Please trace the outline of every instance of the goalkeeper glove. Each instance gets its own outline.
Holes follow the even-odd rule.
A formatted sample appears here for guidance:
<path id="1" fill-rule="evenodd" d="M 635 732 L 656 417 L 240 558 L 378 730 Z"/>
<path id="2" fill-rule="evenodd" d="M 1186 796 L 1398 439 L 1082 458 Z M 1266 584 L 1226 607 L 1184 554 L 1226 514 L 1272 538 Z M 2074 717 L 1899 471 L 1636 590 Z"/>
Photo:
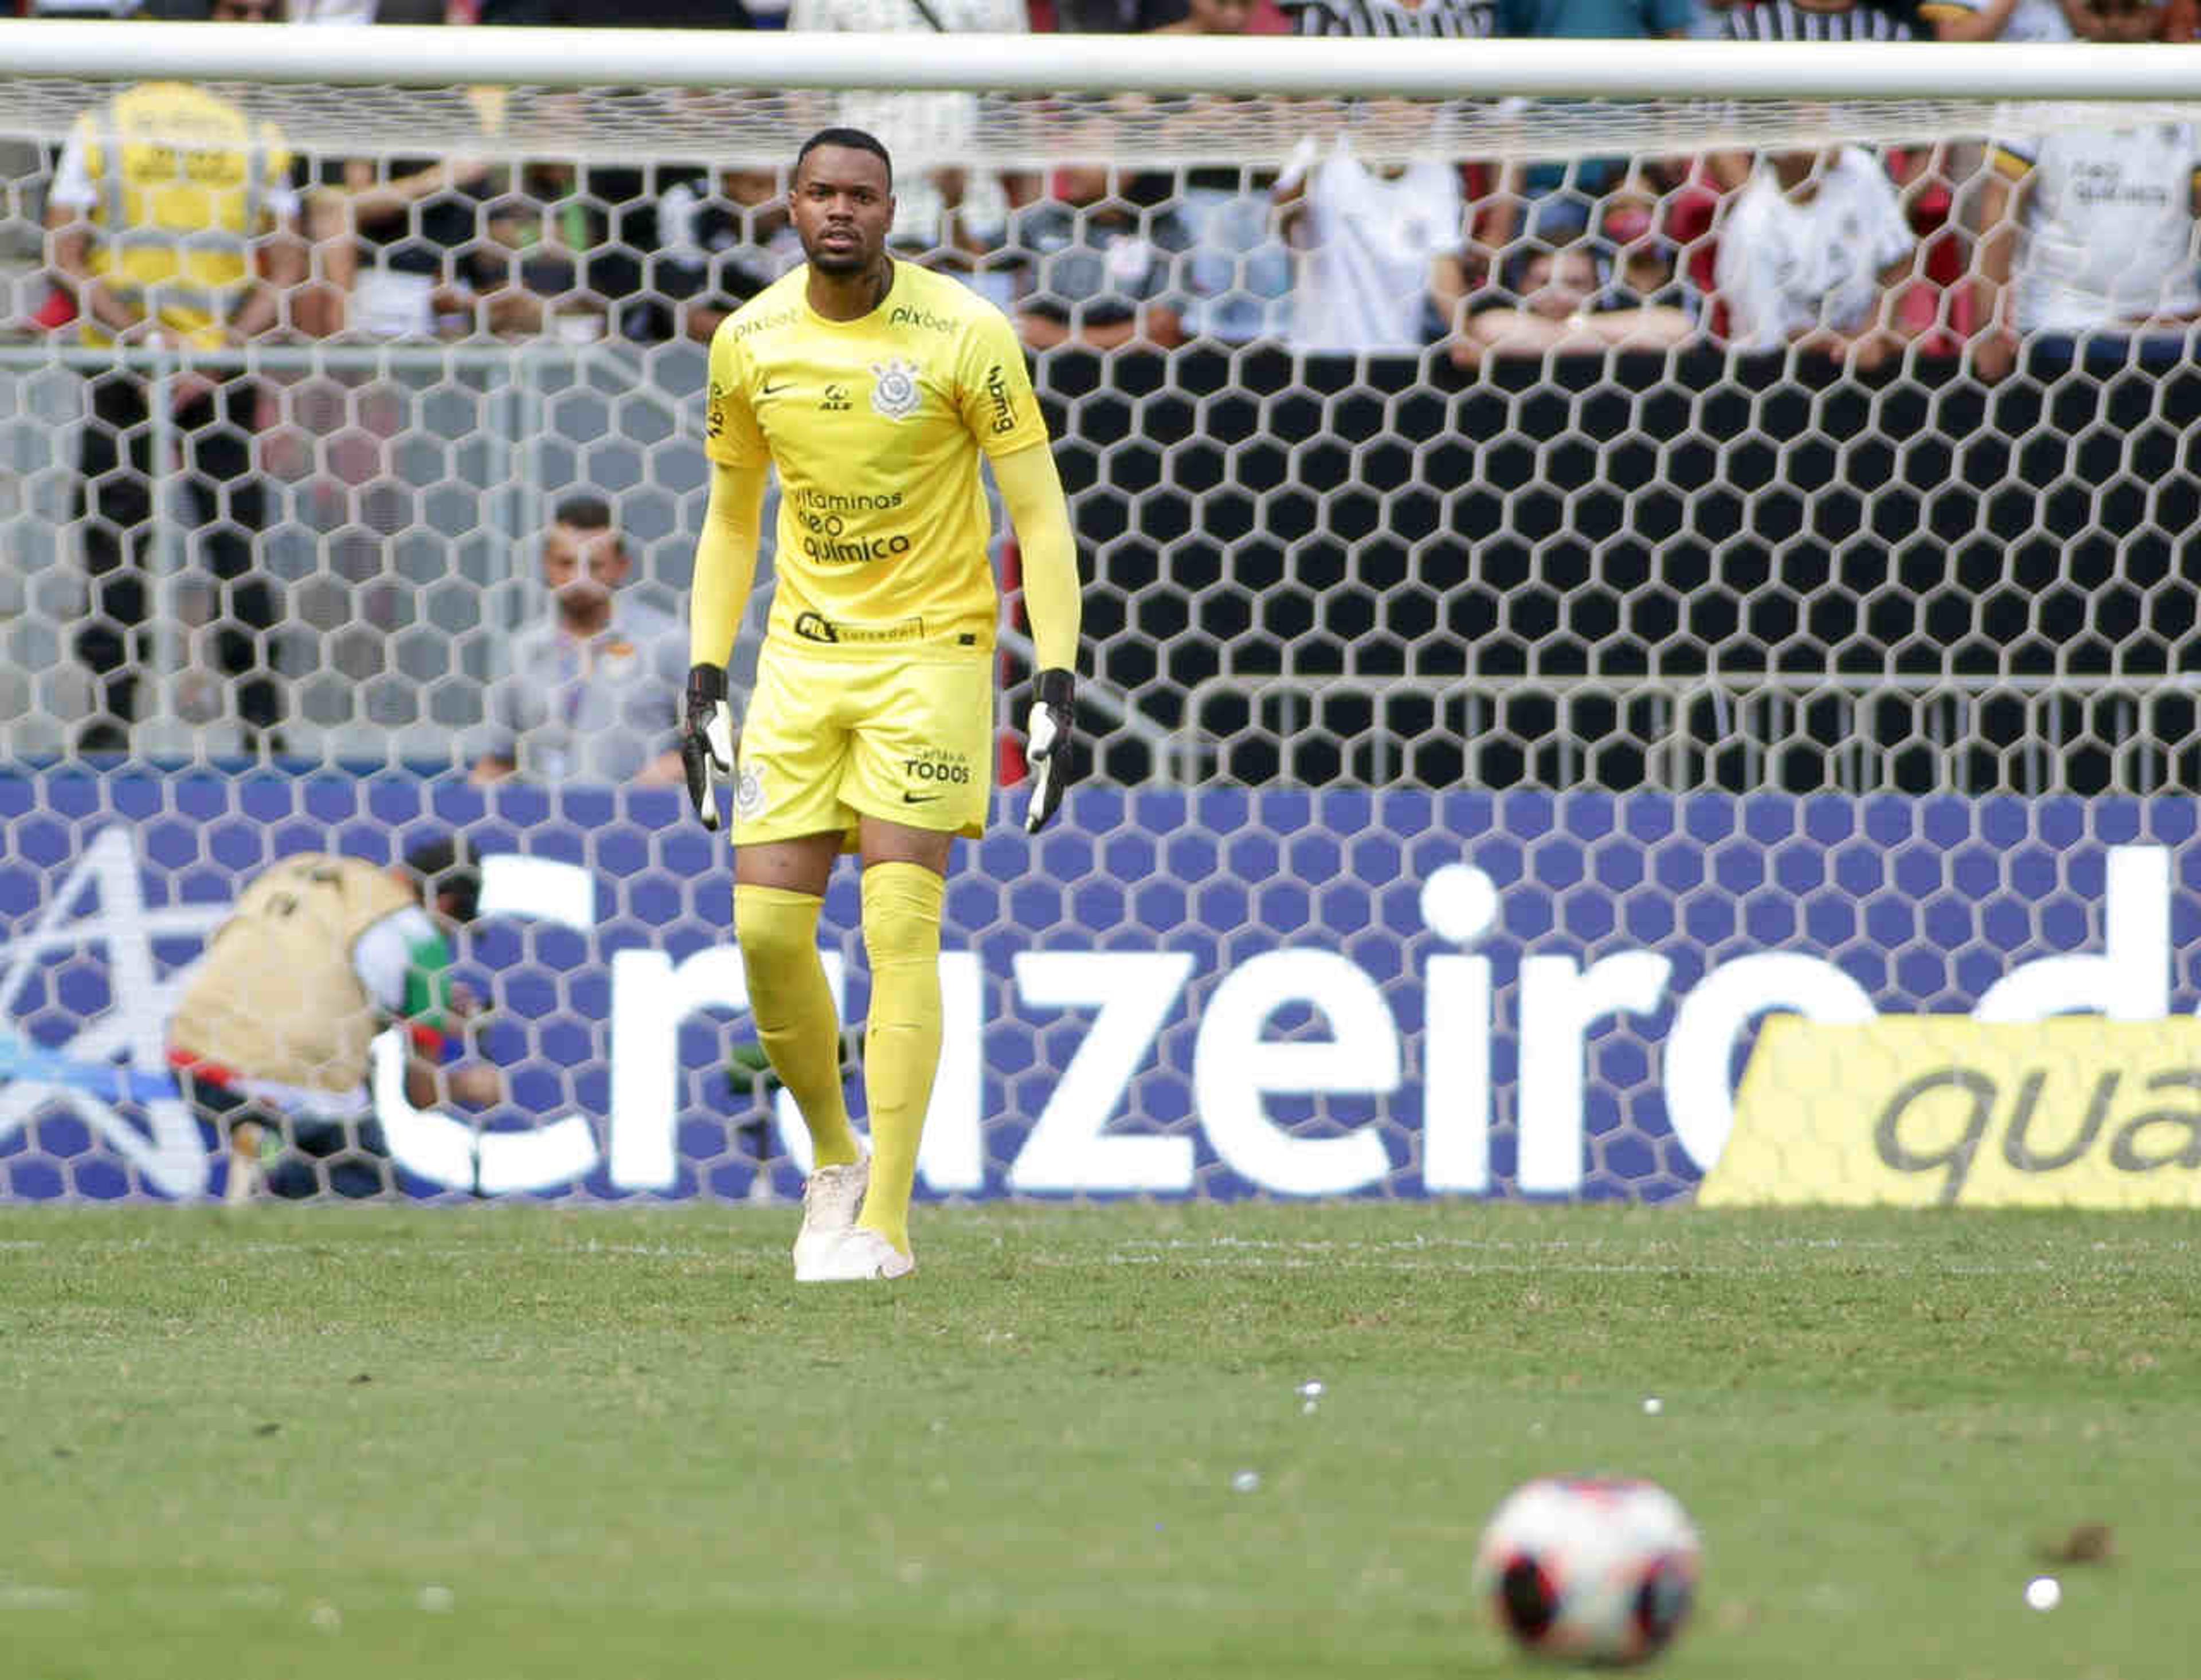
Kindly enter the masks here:
<path id="1" fill-rule="evenodd" d="M 1025 757 L 1033 774 L 1025 825 L 1028 833 L 1037 833 L 1054 815 L 1073 775 L 1074 674 L 1065 668 L 1041 671 L 1035 682 L 1034 702 L 1029 715 Z"/>
<path id="2" fill-rule="evenodd" d="M 731 777 L 733 772 L 733 720 L 728 700 L 725 671 L 716 665 L 693 665 L 688 676 L 680 745 L 686 784 L 692 803 L 707 829 L 717 830 L 720 821 L 712 772 Z"/>

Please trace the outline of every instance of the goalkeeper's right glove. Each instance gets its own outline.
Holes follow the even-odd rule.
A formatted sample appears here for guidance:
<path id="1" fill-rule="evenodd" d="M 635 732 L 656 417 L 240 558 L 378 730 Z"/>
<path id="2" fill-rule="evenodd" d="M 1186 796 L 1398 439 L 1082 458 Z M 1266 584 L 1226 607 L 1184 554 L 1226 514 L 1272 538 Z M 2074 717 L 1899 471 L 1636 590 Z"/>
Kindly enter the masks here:
<path id="1" fill-rule="evenodd" d="M 691 665 L 686 684 L 684 713 L 681 733 L 681 753 L 690 799 L 707 830 L 717 830 L 720 822 L 713 774 L 731 777 L 734 769 L 733 724 L 725 669 L 715 665 Z"/>
<path id="2" fill-rule="evenodd" d="M 1068 669 L 1054 668 L 1040 672 L 1036 679 L 1024 751 L 1032 778 L 1025 825 L 1028 833 L 1037 833 L 1053 817 L 1074 773 L 1074 675 Z"/>

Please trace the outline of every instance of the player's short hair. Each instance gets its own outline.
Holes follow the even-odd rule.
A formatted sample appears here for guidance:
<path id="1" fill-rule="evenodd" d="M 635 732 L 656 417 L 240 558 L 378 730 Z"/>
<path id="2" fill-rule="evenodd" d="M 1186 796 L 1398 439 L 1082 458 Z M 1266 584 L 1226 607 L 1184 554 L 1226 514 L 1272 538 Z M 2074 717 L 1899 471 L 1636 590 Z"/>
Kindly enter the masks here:
<path id="1" fill-rule="evenodd" d="M 584 495 L 567 497 L 555 505 L 553 522 L 586 531 L 611 531 L 615 528 L 610 505 L 602 497 Z"/>
<path id="2" fill-rule="evenodd" d="M 424 903 L 434 909 L 440 897 L 452 900 L 450 913 L 461 925 L 472 922 L 478 913 L 481 883 L 478 864 L 466 841 L 456 836 L 449 836 L 414 846 L 405 855 L 404 866 L 418 884 Z"/>
<path id="3" fill-rule="evenodd" d="M 797 154 L 790 179 L 798 175 L 804 162 L 813 150 L 827 145 L 868 152 L 880 160 L 887 173 L 889 191 L 893 190 L 893 165 L 886 147 L 877 137 L 865 131 L 848 126 L 829 126 L 815 132 L 805 141 Z"/>

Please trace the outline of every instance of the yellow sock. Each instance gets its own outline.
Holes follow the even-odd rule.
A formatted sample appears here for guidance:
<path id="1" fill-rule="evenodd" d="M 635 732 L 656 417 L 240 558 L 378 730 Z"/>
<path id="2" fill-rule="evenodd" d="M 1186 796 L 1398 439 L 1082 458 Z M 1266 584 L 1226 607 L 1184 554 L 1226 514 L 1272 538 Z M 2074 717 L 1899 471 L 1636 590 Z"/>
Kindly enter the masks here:
<path id="1" fill-rule="evenodd" d="M 862 920 L 872 980 L 865 1072 L 873 1156 L 866 1197 L 858 1225 L 883 1235 L 906 1254 L 909 1251 L 907 1219 L 921 1134 L 939 1058 L 942 1029 L 942 1008 L 937 967 L 945 881 L 917 864 L 893 862 L 870 866 L 862 875 Z"/>
<path id="2" fill-rule="evenodd" d="M 848 1119 L 842 1083 L 839 1027 L 816 942 L 822 900 L 815 896 L 764 886 L 737 884 L 734 896 L 737 931 L 758 1034 L 775 1072 L 793 1096 L 812 1139 L 816 1166 L 853 1164 L 860 1154 Z"/>

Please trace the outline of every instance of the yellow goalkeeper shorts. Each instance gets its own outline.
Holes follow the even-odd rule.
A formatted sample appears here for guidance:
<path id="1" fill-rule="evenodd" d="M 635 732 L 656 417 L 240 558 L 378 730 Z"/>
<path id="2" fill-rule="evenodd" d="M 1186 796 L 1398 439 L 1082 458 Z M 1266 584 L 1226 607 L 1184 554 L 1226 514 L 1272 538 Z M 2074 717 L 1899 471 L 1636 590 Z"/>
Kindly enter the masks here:
<path id="1" fill-rule="evenodd" d="M 977 837 L 983 833 L 992 784 L 994 696 L 990 655 L 957 660 L 831 659 L 793 653 L 768 640 L 760 655 L 757 682 L 742 724 L 737 755 L 733 837 L 736 846 L 839 831 L 844 850 L 855 850 L 860 818 L 867 815 L 914 827 Z"/>

